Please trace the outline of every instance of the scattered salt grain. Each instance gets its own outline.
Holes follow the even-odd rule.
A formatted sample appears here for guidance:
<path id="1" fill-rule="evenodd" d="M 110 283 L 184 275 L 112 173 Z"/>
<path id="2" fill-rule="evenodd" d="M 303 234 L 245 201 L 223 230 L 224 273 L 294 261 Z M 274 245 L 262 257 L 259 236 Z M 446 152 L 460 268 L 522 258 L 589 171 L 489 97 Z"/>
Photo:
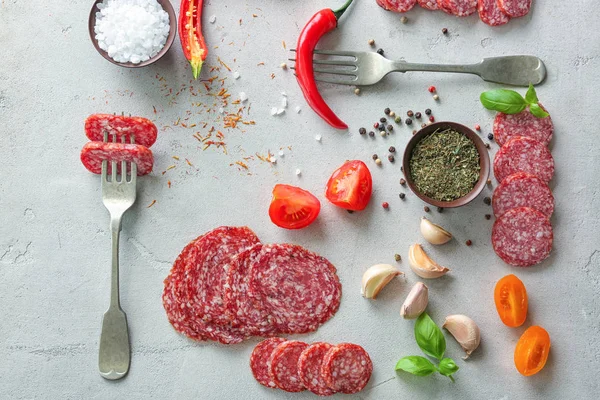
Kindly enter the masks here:
<path id="1" fill-rule="evenodd" d="M 248 97 L 246 93 L 244 92 L 240 92 L 239 94 L 239 98 L 241 102 L 244 102 L 248 100 Z"/>
<path id="2" fill-rule="evenodd" d="M 282 157 L 284 156 L 284 151 L 282 150 L 281 149 L 278 153 L 279 156 Z"/>
<path id="3" fill-rule="evenodd" d="M 282 108 L 287 108 L 288 104 L 287 98 L 285 97 L 283 97 L 282 100 Z"/>
<path id="4" fill-rule="evenodd" d="M 301 112 L 301 108 L 300 106 L 296 106 L 295 109 L 296 113 L 300 114 L 299 113 Z"/>
<path id="5" fill-rule="evenodd" d="M 213 24 L 216 22 L 216 16 L 214 15 L 212 15 L 209 20 L 210 23 Z"/>
<path id="6" fill-rule="evenodd" d="M 323 137 L 319 134 L 318 134 L 315 136 L 315 140 L 320 142 L 322 138 Z"/>
<path id="7" fill-rule="evenodd" d="M 237 71 L 235 71 L 233 75 L 234 79 L 236 79 L 236 80 L 240 78 L 240 73 Z"/>
<path id="8" fill-rule="evenodd" d="M 297 175 L 295 176 L 299 176 L 301 175 L 301 171 L 300 169 L 296 169 L 295 174 Z"/>
<path id="9" fill-rule="evenodd" d="M 281 108 L 279 109 L 278 109 L 276 113 L 277 115 L 281 115 L 285 113 L 285 109 Z"/>
<path id="10" fill-rule="evenodd" d="M 224 114 L 225 111 L 224 108 L 219 108 L 219 112 L 220 114 Z"/>
<path id="11" fill-rule="evenodd" d="M 282 96 L 287 97 L 287 93 L 283 91 L 281 93 Z"/>
<path id="12" fill-rule="evenodd" d="M 278 110 L 277 111 L 277 107 L 273 107 L 271 110 L 271 114 L 272 116 L 276 115 Z"/>

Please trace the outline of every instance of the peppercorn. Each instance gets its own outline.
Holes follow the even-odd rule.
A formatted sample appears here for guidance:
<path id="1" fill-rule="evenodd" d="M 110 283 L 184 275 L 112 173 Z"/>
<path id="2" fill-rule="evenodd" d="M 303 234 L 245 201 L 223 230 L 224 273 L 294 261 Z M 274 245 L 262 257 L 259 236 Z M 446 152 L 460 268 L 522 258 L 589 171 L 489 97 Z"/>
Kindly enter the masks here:
<path id="1" fill-rule="evenodd" d="M 377 53 L 383 56 L 384 54 L 384 50 L 381 48 L 380 47 L 377 51 Z"/>
<path id="2" fill-rule="evenodd" d="M 410 111 L 407 111 L 407 116 L 412 117 L 414 114 L 412 110 L 408 110 Z"/>
<path id="3" fill-rule="evenodd" d="M 422 115 L 420 112 L 417 112 L 416 111 L 415 116 L 417 119 L 421 119 Z"/>
<path id="4" fill-rule="evenodd" d="M 405 193 L 400 193 L 399 196 L 400 199 L 403 200 L 405 199 Z"/>
<path id="5" fill-rule="evenodd" d="M 401 18 L 401 22 L 402 24 L 406 24 L 408 22 L 408 18 L 406 16 L 402 16 Z"/>
<path id="6" fill-rule="evenodd" d="M 369 134 L 370 137 L 374 137 L 375 135 L 376 134 L 372 131 L 370 131 Z"/>
<path id="7" fill-rule="evenodd" d="M 403 178 L 401 178 L 399 183 L 404 186 L 406 184 L 406 180 Z"/>
<path id="8" fill-rule="evenodd" d="M 380 131 L 385 131 L 386 127 L 384 126 L 386 125 L 380 124 L 378 128 Z"/>
<path id="9" fill-rule="evenodd" d="M 375 45 L 375 41 L 374 39 L 370 39 L 369 38 L 368 43 L 370 46 L 374 46 Z"/>
<path id="10" fill-rule="evenodd" d="M 417 130 L 413 130 L 412 133 L 412 135 L 415 135 L 417 132 Z"/>
<path id="11" fill-rule="evenodd" d="M 472 245 L 472 241 L 470 240 L 468 240 L 464 243 L 468 246 L 471 246 Z"/>
<path id="12" fill-rule="evenodd" d="M 376 130 L 379 126 L 379 122 L 375 122 L 373 125 L 373 126 Z"/>
<path id="13" fill-rule="evenodd" d="M 389 116 L 393 118 L 394 116 L 395 118 L 395 112 L 393 111 L 392 110 L 389 114 Z"/>
<path id="14" fill-rule="evenodd" d="M 391 112 L 390 108 L 385 108 L 384 110 L 384 114 L 389 115 L 390 115 L 390 111 Z"/>
<path id="15" fill-rule="evenodd" d="M 388 125 L 387 128 L 388 131 L 393 131 L 393 126 L 392 125 Z"/>
<path id="16" fill-rule="evenodd" d="M 383 128 L 381 131 L 380 129 L 380 134 L 383 138 L 384 137 L 388 134 L 387 133 Z"/>
<path id="17" fill-rule="evenodd" d="M 360 92 L 360 88 L 355 88 L 354 93 L 355 95 L 359 95 L 361 91 Z"/>
<path id="18" fill-rule="evenodd" d="M 402 173 L 403 171 L 403 167 L 401 165 L 400 169 Z"/>
<path id="19" fill-rule="evenodd" d="M 439 100 L 439 95 L 437 94 L 436 93 L 433 97 L 434 100 L 437 101 Z"/>
<path id="20" fill-rule="evenodd" d="M 432 112 L 431 109 L 427 108 L 425 111 L 426 116 L 427 115 L 431 115 Z"/>
<path id="21" fill-rule="evenodd" d="M 390 151 L 388 152 L 394 153 L 396 150 L 394 146 L 390 146 L 388 150 Z"/>
<path id="22" fill-rule="evenodd" d="M 486 205 L 490 205 L 491 203 L 491 198 L 489 197 L 484 197 L 484 199 L 483 200 Z"/>
<path id="23" fill-rule="evenodd" d="M 492 180 L 488 178 L 487 180 L 487 184 L 490 185 L 492 184 Z"/>
<path id="24" fill-rule="evenodd" d="M 491 215 L 489 214 L 485 214 L 485 218 L 486 220 L 490 220 L 491 219 Z"/>
<path id="25" fill-rule="evenodd" d="M 375 162 L 377 165 L 381 165 L 382 164 L 381 159 L 377 158 L 375 161 Z"/>
<path id="26" fill-rule="evenodd" d="M 378 155 L 377 154 L 373 154 L 372 157 L 373 160 L 377 160 L 378 159 Z"/>
<path id="27" fill-rule="evenodd" d="M 394 258 L 396 262 L 400 262 L 401 260 L 401 258 L 400 254 L 396 254 L 398 253 L 394 254 Z"/>
<path id="28" fill-rule="evenodd" d="M 474 126 L 476 131 L 480 131 L 481 129 L 480 125 L 478 124 L 477 124 Z"/>
<path id="29" fill-rule="evenodd" d="M 401 124 L 402 122 L 402 120 L 400 116 L 396 116 L 394 121 L 396 122 L 394 123 Z"/>
<path id="30" fill-rule="evenodd" d="M 433 123 L 435 120 L 434 116 L 432 115 L 429 117 L 429 121 Z"/>
<path id="31" fill-rule="evenodd" d="M 407 125 L 411 125 L 412 123 L 412 119 L 408 118 L 405 120 L 405 122 Z"/>
<path id="32" fill-rule="evenodd" d="M 442 28 L 442 32 L 445 36 L 448 32 L 448 29 L 446 28 Z"/>
<path id="33" fill-rule="evenodd" d="M 384 117 L 381 117 L 380 120 L 381 123 L 386 123 L 387 121 L 388 120 Z"/>
<path id="34" fill-rule="evenodd" d="M 432 87 L 431 85 L 428 89 L 428 90 L 431 94 L 432 93 L 436 92 L 436 87 L 432 85 Z"/>
<path id="35" fill-rule="evenodd" d="M 367 133 L 365 128 L 363 127 L 362 126 L 359 130 L 359 132 L 361 135 L 365 135 Z"/>
<path id="36" fill-rule="evenodd" d="M 426 123 L 422 123 L 421 126 L 421 128 L 424 128 L 428 125 Z"/>
<path id="37" fill-rule="evenodd" d="M 442 213 L 444 210 L 444 208 L 442 207 L 437 207 L 437 211 L 440 213 Z"/>
<path id="38" fill-rule="evenodd" d="M 393 163 L 395 161 L 395 157 L 391 154 L 389 155 L 388 156 L 388 160 Z"/>
<path id="39" fill-rule="evenodd" d="M 488 149 L 492 148 L 491 147 L 489 143 L 485 143 L 486 148 Z"/>
<path id="40" fill-rule="evenodd" d="M 494 135 L 491 133 L 488 134 L 488 139 L 490 140 L 494 140 Z"/>
<path id="41" fill-rule="evenodd" d="M 389 204 L 388 202 L 384 202 L 383 201 L 382 206 L 384 209 L 388 209 L 389 208 Z"/>
<path id="42" fill-rule="evenodd" d="M 424 211 L 426 212 L 430 212 L 430 208 L 428 206 L 424 206 Z"/>

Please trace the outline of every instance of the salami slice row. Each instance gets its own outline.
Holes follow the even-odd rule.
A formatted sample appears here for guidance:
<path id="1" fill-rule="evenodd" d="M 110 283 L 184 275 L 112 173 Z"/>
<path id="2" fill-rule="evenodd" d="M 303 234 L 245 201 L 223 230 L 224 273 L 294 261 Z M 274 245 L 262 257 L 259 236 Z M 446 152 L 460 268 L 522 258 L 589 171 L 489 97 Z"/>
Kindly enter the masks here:
<path id="1" fill-rule="evenodd" d="M 126 143 L 135 143 L 149 148 L 154 144 L 157 138 L 157 127 L 153 122 L 143 117 L 115 115 L 111 114 L 92 114 L 86 119 L 84 128 L 87 137 L 92 141 L 103 141 L 103 137 L 105 132 L 110 136 L 117 135 L 117 142 L 121 142 L 124 136 Z"/>
<path id="2" fill-rule="evenodd" d="M 348 343 L 342 343 L 335 346 L 324 342 L 318 342 L 310 345 L 300 341 L 272 338 L 263 341 L 256 346 L 250 357 L 250 367 L 253 375 L 258 382 L 264 386 L 271 388 L 278 388 L 288 392 L 299 392 L 307 389 L 320 396 L 328 396 L 338 393 L 352 394 L 363 390 L 372 375 L 372 362 L 367 352 L 359 345 Z"/>
<path id="3" fill-rule="evenodd" d="M 236 344 L 252 336 L 272 337 L 282 333 L 294 334 L 314 331 L 333 316 L 339 307 L 341 296 L 341 285 L 334 266 L 326 259 L 299 246 L 288 244 L 263 244 L 248 227 L 224 227 L 215 229 L 199 237 L 186 246 L 176 260 L 164 283 L 163 304 L 169 321 L 177 331 L 194 340 L 210 340 L 228 344 Z"/>
<path id="4" fill-rule="evenodd" d="M 122 173 L 121 168 L 121 161 L 132 162 L 136 163 L 137 173 L 138 176 L 146 175 L 152 171 L 153 167 L 153 154 L 149 149 L 141 145 L 124 143 L 98 142 L 87 142 L 81 150 L 80 157 L 81 161 L 86 168 L 91 172 L 97 174 L 101 174 L 102 161 L 108 160 L 108 174 L 112 173 L 111 161 L 118 162 L 117 169 L 118 173 Z"/>
<path id="5" fill-rule="evenodd" d="M 547 146 L 550 142 L 553 136 L 554 129 L 552 120 L 550 116 L 543 118 L 539 118 L 533 115 L 528 108 L 521 112 L 516 114 L 510 114 L 498 113 L 494 121 L 493 128 L 494 136 L 497 143 L 502 146 L 508 142 L 512 137 L 528 137 L 536 140 Z M 542 109 L 547 112 L 543 105 L 539 104 Z"/>

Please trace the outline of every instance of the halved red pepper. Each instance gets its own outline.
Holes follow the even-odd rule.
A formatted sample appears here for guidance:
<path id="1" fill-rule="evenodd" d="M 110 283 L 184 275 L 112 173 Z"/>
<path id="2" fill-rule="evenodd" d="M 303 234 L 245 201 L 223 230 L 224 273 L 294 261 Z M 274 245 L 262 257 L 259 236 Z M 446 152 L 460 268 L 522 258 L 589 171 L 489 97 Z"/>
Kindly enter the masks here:
<path id="1" fill-rule="evenodd" d="M 203 0 L 181 0 L 178 25 L 180 39 L 185 57 L 187 58 L 191 65 L 194 79 L 197 79 L 200 74 L 203 62 L 207 58 L 208 50 L 202 32 L 202 12 Z"/>

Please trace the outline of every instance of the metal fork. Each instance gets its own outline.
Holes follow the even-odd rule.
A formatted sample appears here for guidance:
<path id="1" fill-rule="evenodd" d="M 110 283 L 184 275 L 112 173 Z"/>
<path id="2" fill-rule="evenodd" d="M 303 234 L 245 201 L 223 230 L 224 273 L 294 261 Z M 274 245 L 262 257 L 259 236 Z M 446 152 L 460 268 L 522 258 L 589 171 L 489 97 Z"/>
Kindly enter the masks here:
<path id="1" fill-rule="evenodd" d="M 137 167 L 136 163 L 131 163 L 130 181 L 127 180 L 127 161 L 121 161 L 121 174 L 117 174 L 117 162 L 112 160 L 110 180 L 108 174 L 108 160 L 103 160 L 102 165 L 101 183 L 103 202 L 111 215 L 110 225 L 112 240 L 112 265 L 110 305 L 103 317 L 100 340 L 98 365 L 101 376 L 109 380 L 115 380 L 123 378 L 128 372 L 131 358 L 129 336 L 126 314 L 120 306 L 119 285 L 119 241 L 122 215 L 134 204 L 136 197 L 136 185 Z M 108 142 L 108 133 L 104 131 L 104 142 Z M 136 143 L 133 135 L 130 143 Z M 111 141 L 116 142 L 116 134 Z M 122 136 L 122 142 L 125 143 L 125 136 Z"/>
<path id="2" fill-rule="evenodd" d="M 378 82 L 391 72 L 421 71 L 465 73 L 477 75 L 486 81 L 517 86 L 537 85 L 543 82 L 546 76 L 546 69 L 543 61 L 534 56 L 524 55 L 506 56 L 486 58 L 475 64 L 456 64 L 452 65 L 412 63 L 400 60 L 390 60 L 375 52 L 363 52 L 317 50 L 313 53 L 330 57 L 341 57 L 341 60 L 323 59 L 314 59 L 313 63 L 327 68 L 315 68 L 313 72 L 332 75 L 330 77 L 316 76 L 317 81 L 335 84 L 355 85 L 360 86 L 372 85 Z M 296 58 L 290 58 L 291 62 Z M 295 52 L 295 48 L 290 50 Z"/>

